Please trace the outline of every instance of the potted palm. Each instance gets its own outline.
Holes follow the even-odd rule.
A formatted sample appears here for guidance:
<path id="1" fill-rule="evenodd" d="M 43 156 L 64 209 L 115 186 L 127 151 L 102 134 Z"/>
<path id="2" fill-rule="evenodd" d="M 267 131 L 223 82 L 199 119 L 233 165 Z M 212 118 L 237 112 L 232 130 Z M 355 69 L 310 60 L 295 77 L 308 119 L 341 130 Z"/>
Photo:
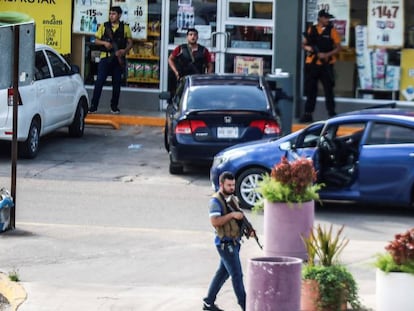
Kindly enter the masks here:
<path id="1" fill-rule="evenodd" d="M 376 269 L 376 303 L 378 311 L 393 310 L 403 311 L 414 310 L 414 301 L 411 296 L 414 291 L 414 227 L 403 233 L 396 234 L 394 240 L 389 242 L 385 248 L 386 252 L 378 255 L 375 263 Z"/>
<path id="2" fill-rule="evenodd" d="M 332 224 L 328 229 L 319 225 L 313 229 L 308 237 L 304 236 L 303 241 L 308 254 L 308 260 L 302 269 L 301 311 L 332 311 L 347 310 L 348 303 L 353 310 L 360 310 L 361 306 L 359 301 L 357 285 L 352 275 L 344 265 L 340 264 L 339 260 L 339 256 L 350 240 L 341 237 L 344 227 L 343 225 L 334 234 Z"/>
<path id="3" fill-rule="evenodd" d="M 308 235 L 312 229 L 314 220 L 314 201 L 319 198 L 318 193 L 322 185 L 315 184 L 316 178 L 316 172 L 313 165 L 313 160 L 302 157 L 297 158 L 293 161 L 289 161 L 284 155 L 280 162 L 273 166 L 271 174 L 264 175 L 262 181 L 258 183 L 258 187 L 257 191 L 262 195 L 264 201 L 257 203 L 254 209 L 256 211 L 264 209 L 264 250 L 266 256 L 284 256 L 297 257 L 303 259 L 307 259 L 306 251 L 301 238 L 302 235 Z"/>

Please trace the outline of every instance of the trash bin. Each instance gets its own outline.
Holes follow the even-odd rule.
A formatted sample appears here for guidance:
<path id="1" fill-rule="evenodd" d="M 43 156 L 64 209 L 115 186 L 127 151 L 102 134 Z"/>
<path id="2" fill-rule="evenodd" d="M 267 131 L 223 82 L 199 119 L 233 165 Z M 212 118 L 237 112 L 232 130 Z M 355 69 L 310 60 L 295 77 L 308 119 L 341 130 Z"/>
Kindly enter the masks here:
<path id="1" fill-rule="evenodd" d="M 270 74 L 266 75 L 266 79 L 273 93 L 275 101 L 279 110 L 281 121 L 282 131 L 282 135 L 290 134 L 292 129 L 293 111 L 293 78 L 291 74 L 284 72 L 277 74 Z"/>
<path id="2" fill-rule="evenodd" d="M 1 190 L 0 188 L 0 232 L 4 232 L 5 231 L 9 228 L 10 222 L 10 212 L 14 205 L 13 201 L 9 193 L 6 189 L 2 188 Z"/>

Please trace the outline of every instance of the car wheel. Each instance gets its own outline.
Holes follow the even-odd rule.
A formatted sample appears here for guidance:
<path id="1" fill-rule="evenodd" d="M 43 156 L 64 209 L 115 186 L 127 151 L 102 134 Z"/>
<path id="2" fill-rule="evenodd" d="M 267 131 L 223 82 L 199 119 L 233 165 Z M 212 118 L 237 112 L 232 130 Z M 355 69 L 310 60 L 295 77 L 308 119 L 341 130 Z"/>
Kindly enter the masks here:
<path id="1" fill-rule="evenodd" d="M 69 135 L 72 137 L 82 137 L 84 132 L 85 124 L 85 118 L 86 116 L 85 109 L 81 101 L 78 104 L 72 124 L 69 127 Z"/>
<path id="2" fill-rule="evenodd" d="M 166 122 L 164 130 L 164 146 L 167 152 L 169 152 L 169 151 L 170 147 L 169 149 L 168 136 L 168 127 Z"/>
<path id="3" fill-rule="evenodd" d="M 39 121 L 34 119 L 33 119 L 30 126 L 27 139 L 23 142 L 19 143 L 19 153 L 22 158 L 32 159 L 36 157 L 38 153 L 39 149 L 40 133 L 40 128 Z"/>
<path id="4" fill-rule="evenodd" d="M 260 194 L 256 190 L 259 181 L 263 179 L 262 175 L 268 173 L 265 169 L 261 168 L 250 168 L 245 171 L 237 178 L 236 185 L 236 194 L 240 201 L 240 205 L 242 208 L 251 209 L 255 205 L 256 201 L 262 198 Z"/>
<path id="5" fill-rule="evenodd" d="M 184 170 L 183 165 L 182 165 L 178 163 L 173 161 L 170 156 L 169 172 L 173 175 L 182 174 Z"/>

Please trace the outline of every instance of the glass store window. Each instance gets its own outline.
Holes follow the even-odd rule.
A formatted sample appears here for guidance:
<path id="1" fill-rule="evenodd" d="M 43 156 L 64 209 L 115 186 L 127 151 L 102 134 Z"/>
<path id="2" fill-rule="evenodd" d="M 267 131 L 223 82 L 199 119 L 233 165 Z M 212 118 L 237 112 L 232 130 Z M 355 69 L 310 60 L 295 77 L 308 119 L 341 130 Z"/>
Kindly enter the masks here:
<path id="1" fill-rule="evenodd" d="M 414 100 L 414 77 L 409 77 L 407 73 L 411 61 L 414 57 L 414 1 L 396 1 L 392 6 L 368 0 L 349 0 L 349 11 L 344 13 L 348 16 L 346 21 L 349 25 L 348 41 L 339 55 L 335 67 L 336 84 L 335 93 L 337 97 L 365 99 L 404 100 Z M 399 22 L 402 27 L 401 39 L 402 44 L 394 46 L 389 46 L 388 42 L 393 39 L 388 32 L 393 31 Z M 318 8 L 313 1 L 308 0 L 306 17 L 312 16 L 312 12 L 317 12 Z M 313 14 L 314 20 L 307 19 L 307 26 L 316 21 L 316 13 Z M 330 12 L 337 17 L 344 14 L 340 12 L 334 14 L 331 7 Z M 366 42 L 360 39 L 362 35 L 367 36 Z M 323 97 L 323 90 L 320 86 L 319 94 Z M 371 39 L 375 32 L 376 42 Z M 363 52 L 365 58 L 361 58 Z"/>

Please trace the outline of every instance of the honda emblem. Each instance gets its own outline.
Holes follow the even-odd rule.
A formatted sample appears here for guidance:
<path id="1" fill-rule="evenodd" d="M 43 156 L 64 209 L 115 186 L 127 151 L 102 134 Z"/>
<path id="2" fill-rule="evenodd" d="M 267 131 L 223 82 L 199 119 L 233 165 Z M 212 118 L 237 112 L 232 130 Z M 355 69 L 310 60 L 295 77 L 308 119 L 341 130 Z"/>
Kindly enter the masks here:
<path id="1" fill-rule="evenodd" d="M 224 119 L 224 123 L 228 124 L 232 122 L 232 117 L 230 116 L 225 116 Z"/>

